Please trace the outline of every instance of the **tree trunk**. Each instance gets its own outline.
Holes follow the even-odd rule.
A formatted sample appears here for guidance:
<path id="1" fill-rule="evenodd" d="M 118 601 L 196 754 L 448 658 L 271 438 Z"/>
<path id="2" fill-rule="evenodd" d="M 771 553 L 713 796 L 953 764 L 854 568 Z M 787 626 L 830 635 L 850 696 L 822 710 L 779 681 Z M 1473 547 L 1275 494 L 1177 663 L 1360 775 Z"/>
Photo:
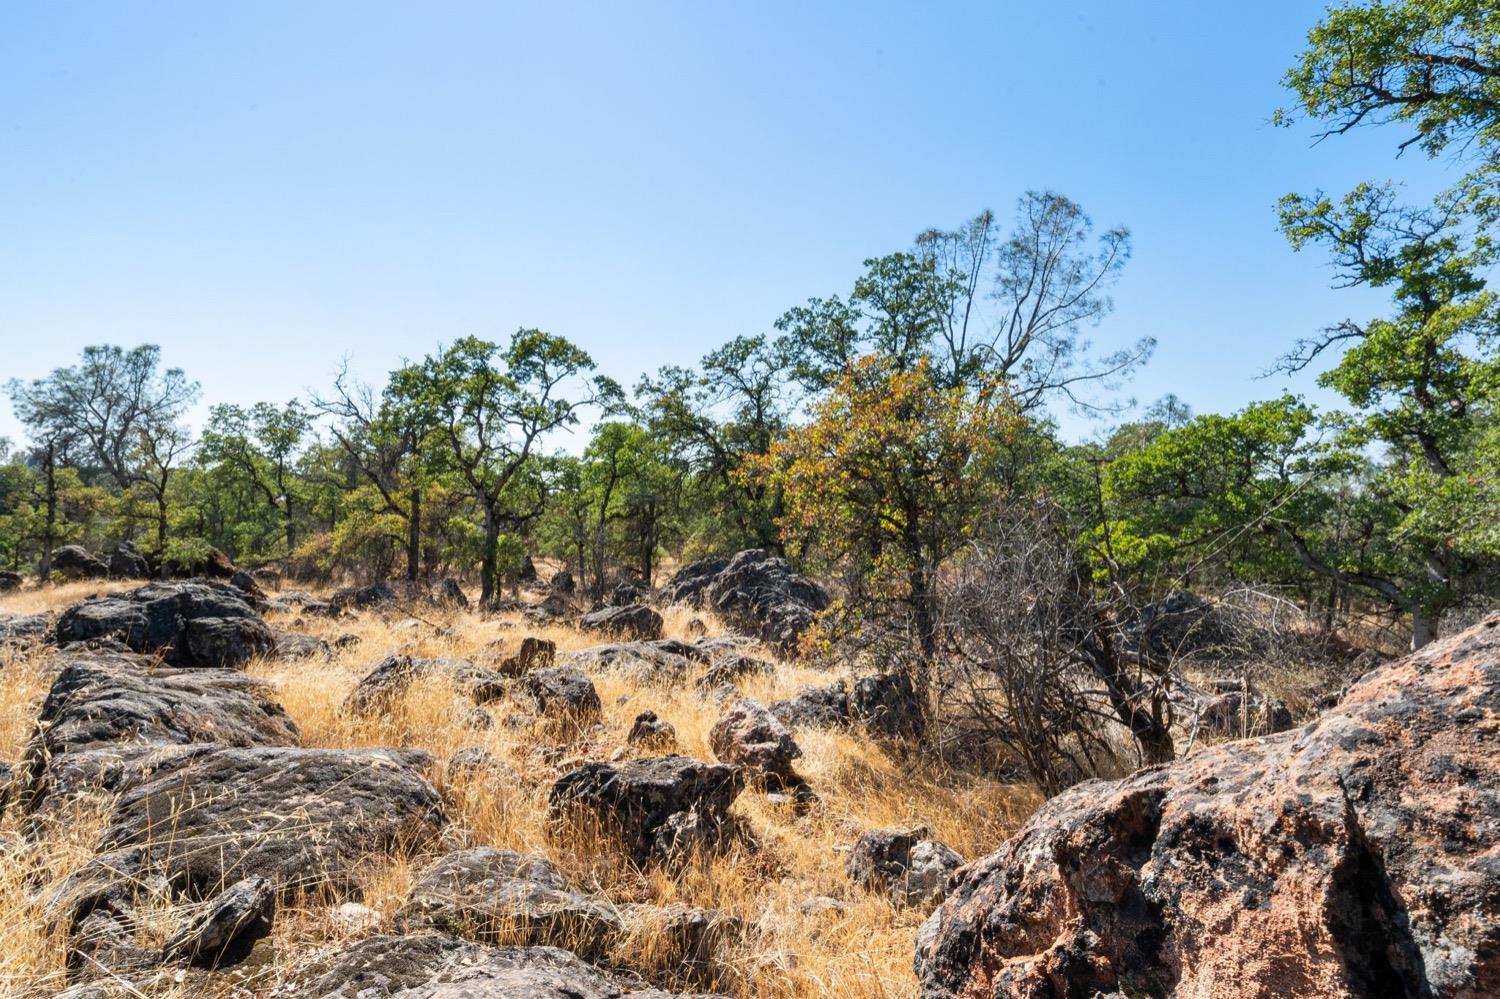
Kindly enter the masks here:
<path id="1" fill-rule="evenodd" d="M 43 538 L 43 549 L 38 571 L 39 580 L 44 585 L 50 581 L 53 551 L 56 538 L 57 500 L 56 479 L 55 446 L 49 443 L 46 453 L 45 466 L 46 471 L 45 518 Z"/>
<path id="2" fill-rule="evenodd" d="M 412 487 L 410 494 L 410 508 L 408 520 L 408 531 L 406 556 L 407 562 L 407 579 L 414 582 L 419 578 L 420 568 L 421 514 L 422 493 L 420 488 Z"/>
<path id="3" fill-rule="evenodd" d="M 157 533 L 156 550 L 159 555 L 165 551 L 168 531 L 168 507 L 166 489 L 166 480 L 164 476 L 160 484 L 160 488 L 157 492 Z"/>
<path id="4" fill-rule="evenodd" d="M 1412 613 L 1412 626 L 1410 646 L 1412 651 L 1416 651 L 1433 641 L 1436 637 L 1436 623 L 1425 608 L 1415 608 Z"/>
<path id="5" fill-rule="evenodd" d="M 498 595 L 497 583 L 498 563 L 498 543 L 500 532 L 500 524 L 495 502 L 485 499 L 483 503 L 484 511 L 484 543 L 481 570 L 481 581 L 480 608 L 486 609 L 492 606 Z"/>

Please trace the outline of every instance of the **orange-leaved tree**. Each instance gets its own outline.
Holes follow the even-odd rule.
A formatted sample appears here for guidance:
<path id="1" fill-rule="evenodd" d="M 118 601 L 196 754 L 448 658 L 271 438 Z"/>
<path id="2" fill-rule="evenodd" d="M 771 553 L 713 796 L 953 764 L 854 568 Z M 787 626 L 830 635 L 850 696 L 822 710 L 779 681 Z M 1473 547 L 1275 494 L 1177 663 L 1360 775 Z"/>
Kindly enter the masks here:
<path id="1" fill-rule="evenodd" d="M 842 570 L 850 591 L 842 608 L 856 619 L 898 624 L 920 661 L 930 664 L 938 645 L 935 583 L 940 566 L 969 538 L 977 514 L 1003 497 L 1002 477 L 996 474 L 1004 450 L 1024 422 L 999 379 L 983 379 L 961 387 L 943 387 L 924 359 L 904 367 L 881 355 L 869 355 L 852 362 L 812 410 L 808 423 L 795 428 L 750 466 L 747 473 L 764 477 L 784 492 L 785 512 L 779 523 L 787 546 Z"/>

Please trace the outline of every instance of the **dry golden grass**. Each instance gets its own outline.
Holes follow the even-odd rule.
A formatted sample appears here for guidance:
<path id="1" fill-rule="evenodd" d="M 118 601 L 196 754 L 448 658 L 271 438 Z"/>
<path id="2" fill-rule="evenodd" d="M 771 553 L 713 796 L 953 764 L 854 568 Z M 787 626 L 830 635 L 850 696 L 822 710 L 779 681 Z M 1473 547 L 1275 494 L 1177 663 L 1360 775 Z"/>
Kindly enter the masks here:
<path id="1" fill-rule="evenodd" d="M 906 754 L 851 731 L 797 732 L 804 755 L 798 766 L 821 800 L 804 814 L 748 789 L 733 808 L 753 841 L 677 870 L 634 868 L 606 846 L 549 835 L 545 798 L 554 779 L 574 765 L 620 752 L 635 714 L 649 708 L 676 727 L 679 753 L 712 760 L 708 737 L 721 707 L 690 684 L 657 687 L 625 673 L 594 673 L 604 711 L 598 727 L 528 720 L 502 702 L 489 706 L 497 724 L 481 731 L 464 723 L 469 704 L 439 679 L 421 679 L 379 718 L 352 718 L 339 713 L 342 699 L 371 666 L 392 652 L 480 659 L 483 647 L 497 639 L 514 646 L 527 634 L 553 639 L 562 653 L 600 643 L 570 626 L 535 627 L 516 618 L 423 609 L 418 620 L 399 611 L 338 620 L 273 613 L 272 626 L 333 638 L 351 632 L 361 641 L 325 660 L 255 662 L 249 671 L 273 684 L 308 747 L 420 746 L 436 758 L 430 776 L 453 802 L 444 846 L 497 846 L 547 856 L 583 889 L 598 892 L 615 906 L 679 904 L 723 910 L 745 927 L 705 973 L 679 974 L 679 954 L 647 918 L 603 959 L 670 985 L 777 999 L 904 996 L 913 993 L 912 939 L 925 913 L 899 910 L 854 886 L 843 871 L 847 850 L 864 829 L 920 823 L 969 859 L 995 848 L 1035 808 L 1039 798 L 1028 789 L 945 769 L 920 753 Z M 32 899 L 87 858 L 91 829 L 80 822 L 67 843 L 48 843 L 0 860 L 0 915 L 10 929 L 0 948 L 0 995 L 49 993 L 20 985 L 60 980 L 61 942 L 46 935 Z M 361 872 L 361 904 L 309 897 L 279 910 L 270 964 L 247 994 L 264 994 L 311 947 L 393 928 L 394 915 L 426 856 L 390 858 Z M 20 754 L 49 679 L 45 656 L 2 653 L 11 690 L 0 710 L 0 740 L 10 761 Z M 833 677 L 792 664 L 780 664 L 774 675 L 740 680 L 742 692 L 766 701 L 790 695 L 806 684 L 827 684 Z M 484 747 L 505 766 L 501 771 L 448 779 L 442 764 L 455 750 Z M 98 585 L 12 595 L 0 609 L 44 610 L 101 589 Z M 700 616 L 711 635 L 724 632 L 718 622 L 676 607 L 665 612 L 668 637 L 687 637 L 688 620 Z M 842 907 L 804 910 L 803 902 L 815 896 L 832 896 Z"/>

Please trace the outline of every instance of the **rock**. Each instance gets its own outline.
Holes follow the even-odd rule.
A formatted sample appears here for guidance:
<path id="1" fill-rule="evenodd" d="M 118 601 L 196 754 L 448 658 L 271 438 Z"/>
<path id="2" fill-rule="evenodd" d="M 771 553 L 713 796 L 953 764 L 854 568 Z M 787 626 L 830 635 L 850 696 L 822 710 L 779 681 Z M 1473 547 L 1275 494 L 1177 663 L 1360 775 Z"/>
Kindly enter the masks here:
<path id="1" fill-rule="evenodd" d="M 23 578 L 21 574 L 13 571 L 0 571 L 0 593 L 12 592 L 21 588 L 23 582 Z"/>
<path id="2" fill-rule="evenodd" d="M 811 581 L 793 572 L 789 563 L 760 549 L 741 551 L 729 559 L 715 558 L 699 560 L 682 568 L 664 588 L 664 596 L 671 602 L 710 607 L 732 627 L 757 637 L 783 654 L 794 652 L 803 631 L 815 620 L 817 613 L 827 608 L 832 600 L 824 590 Z"/>
<path id="3" fill-rule="evenodd" d="M 528 554 L 523 558 L 522 565 L 517 581 L 524 584 L 535 583 L 538 578 L 537 570 L 532 557 Z"/>
<path id="4" fill-rule="evenodd" d="M 556 592 L 552 592 L 538 604 L 523 607 L 523 616 L 532 623 L 545 624 L 569 617 L 575 611 L 569 598 Z M 499 611 L 507 609 L 497 602 L 490 610 Z"/>
<path id="5" fill-rule="evenodd" d="M 117 578 L 126 579 L 152 579 L 156 574 L 156 568 L 149 557 L 138 549 L 132 541 L 125 541 L 116 546 L 109 558 L 108 567 L 109 574 Z"/>
<path id="6" fill-rule="evenodd" d="M 171 570 L 171 574 L 179 578 L 200 577 L 216 580 L 228 580 L 238 571 L 225 552 L 211 546 L 200 559 L 192 562 L 176 562 L 165 564 L 162 568 Z"/>
<path id="7" fill-rule="evenodd" d="M 586 957 L 600 953 L 622 928 L 620 919 L 603 900 L 572 891 L 561 874 L 545 859 L 501 849 L 480 848 L 455 851 L 442 857 L 418 874 L 405 903 L 395 917 L 398 929 L 440 929 L 483 942 L 560 946 Z"/>
<path id="8" fill-rule="evenodd" d="M 59 645 L 113 637 L 137 653 L 160 653 L 169 664 L 181 667 L 242 667 L 252 656 L 273 651 L 276 638 L 254 609 L 234 591 L 221 585 L 196 582 L 156 582 L 119 595 L 88 599 L 67 609 L 58 621 L 56 635 Z"/>
<path id="9" fill-rule="evenodd" d="M 65 545 L 53 551 L 52 568 L 66 579 L 73 580 L 106 579 L 109 574 L 109 568 L 106 562 L 80 545 Z"/>
<path id="10" fill-rule="evenodd" d="M 229 585 L 244 595 L 247 601 L 258 604 L 263 603 L 267 600 L 267 595 L 252 574 L 243 570 L 236 570 L 229 580 Z"/>
<path id="11" fill-rule="evenodd" d="M 736 653 L 719 654 L 714 658 L 712 666 L 694 681 L 696 687 L 702 690 L 711 690 L 725 683 L 729 683 L 746 676 L 772 676 L 775 672 L 775 665 L 769 661 L 755 657 Z"/>
<path id="12" fill-rule="evenodd" d="M 640 640 L 655 640 L 661 637 L 663 621 L 660 615 L 650 608 L 638 603 L 624 606 L 612 606 L 586 614 L 579 621 L 579 627 L 585 631 L 595 631 Z"/>
<path id="13" fill-rule="evenodd" d="M 498 672 L 507 676 L 520 676 L 534 669 L 550 667 L 554 664 L 556 656 L 556 644 L 552 640 L 531 636 L 523 639 L 517 652 L 502 658 L 496 666 Z M 496 645 L 502 644 L 497 640 Z"/>
<path id="14" fill-rule="evenodd" d="M 553 575 L 549 584 L 551 590 L 555 593 L 570 596 L 576 592 L 576 582 L 572 573 L 566 570 L 561 570 Z"/>
<path id="15" fill-rule="evenodd" d="M 846 870 L 854 882 L 869 891 L 885 894 L 895 906 L 929 908 L 942 900 L 945 894 L 948 876 L 964 864 L 957 852 L 932 839 L 924 827 L 865 832 L 857 841 L 846 862 Z"/>
<path id="16" fill-rule="evenodd" d="M 160 753 L 161 747 L 201 747 L 208 743 L 240 747 L 297 745 L 299 733 L 266 684 L 234 671 L 149 669 L 150 662 L 131 655 L 72 654 L 62 665 L 40 709 L 36 727 L 11 790 L 28 812 L 35 811 L 49 795 L 65 799 L 94 790 L 112 790 L 180 754 Z"/>
<path id="17" fill-rule="evenodd" d="M 649 590 L 642 583 L 632 580 L 624 580 L 619 582 L 611 589 L 604 606 L 609 607 L 629 606 L 641 603 L 649 596 Z"/>
<path id="18" fill-rule="evenodd" d="M 514 769 L 483 747 L 467 747 L 454 752 L 446 764 L 446 778 L 451 783 L 461 780 L 473 781 L 482 780 L 501 781 L 511 784 L 519 784 L 520 778 Z"/>
<path id="19" fill-rule="evenodd" d="M 439 836 L 445 819 L 438 793 L 418 773 L 431 759 L 417 750 L 344 750 L 280 748 L 220 748 L 182 760 L 123 790 L 114 806 L 100 840 L 100 851 L 57 889 L 54 905 L 71 914 L 67 924 L 74 926 L 96 909 L 127 917 L 139 885 L 162 883 L 177 897 L 200 898 L 214 894 L 221 885 L 249 877 L 266 878 L 280 897 L 306 890 L 344 893 L 355 885 L 359 865 L 375 857 L 418 851 Z"/>
<path id="20" fill-rule="evenodd" d="M 821 895 L 805 898 L 799 905 L 800 911 L 806 916 L 828 914 L 841 915 L 846 909 L 845 903 L 838 899 L 828 896 Z"/>
<path id="21" fill-rule="evenodd" d="M 710 733 L 710 745 L 716 757 L 722 762 L 738 766 L 778 787 L 800 782 L 793 771 L 793 762 L 802 755 L 787 729 L 764 705 L 750 698 L 739 698 L 716 721 Z"/>
<path id="22" fill-rule="evenodd" d="M 621 999 L 628 994 L 633 999 L 671 999 L 667 994 L 618 979 L 588 964 L 572 953 L 553 947 L 492 947 L 438 934 L 419 934 L 403 936 L 372 936 L 316 954 L 293 973 L 284 994 L 302 999 L 530 999 Z"/>
<path id="23" fill-rule="evenodd" d="M 1080 783 L 1048 802 L 998 851 L 962 869 L 948 898 L 924 926 L 916 962 L 924 999 L 963 996 L 1075 995 L 1102 992 L 1175 996 L 1414 996 L 1463 999 L 1500 992 L 1500 869 L 1494 853 L 1500 838 L 1500 755 L 1494 750 L 1500 710 L 1500 615 L 1367 674 L 1324 716 L 1288 732 L 1199 749 L 1185 759 L 1141 771 L 1125 780 Z"/>
<path id="24" fill-rule="evenodd" d="M 722 969 L 721 956 L 724 950 L 745 932 L 744 921 L 719 909 L 692 907 L 678 903 L 663 906 L 635 904 L 622 907 L 626 938 L 621 950 L 628 953 L 639 951 L 650 953 L 655 963 L 673 969 L 688 978 L 710 978 Z"/>
<path id="25" fill-rule="evenodd" d="M 848 723 L 850 716 L 849 696 L 846 684 L 841 680 L 829 686 L 803 688 L 794 697 L 771 703 L 769 709 L 783 724 L 791 728 L 803 727 L 816 728 L 837 727 Z"/>
<path id="26" fill-rule="evenodd" d="M 324 640 L 307 634 L 294 632 L 283 632 L 277 636 L 274 651 L 275 658 L 286 660 L 299 660 L 317 658 L 331 658 L 333 650 L 329 643 Z"/>
<path id="27" fill-rule="evenodd" d="M 602 706 L 595 686 L 586 674 L 572 666 L 557 666 L 533 671 L 520 678 L 511 689 L 512 698 L 540 715 L 556 717 L 566 717 L 582 721 L 597 721 L 601 714 Z"/>
<path id="28" fill-rule="evenodd" d="M 605 644 L 569 653 L 564 659 L 568 664 L 594 671 L 617 671 L 627 673 L 642 683 L 672 685 L 683 682 L 697 661 L 707 661 L 706 655 L 692 645 L 672 640 L 657 640 Z"/>
<path id="29" fill-rule="evenodd" d="M 467 597 L 458 581 L 451 577 L 445 577 L 437 586 L 434 593 L 434 600 L 441 605 L 467 610 L 470 605 Z"/>
<path id="30" fill-rule="evenodd" d="M 395 603 L 398 598 L 394 588 L 387 582 L 382 580 L 363 586 L 342 588 L 333 594 L 330 603 L 337 611 L 352 609 L 366 609 Z"/>
<path id="31" fill-rule="evenodd" d="M 1176 661 L 1207 656 L 1224 651 L 1234 640 L 1230 624 L 1215 605 L 1188 591 L 1173 591 L 1157 601 L 1144 607 L 1125 628 L 1124 641 L 1130 650 L 1143 653 L 1164 661 Z"/>
<path id="32" fill-rule="evenodd" d="M 162 948 L 163 960 L 167 962 L 186 961 L 215 968 L 242 958 L 256 941 L 271 933 L 276 905 L 276 896 L 271 882 L 263 877 L 253 876 L 238 881 L 215 897 L 168 937 Z"/>
<path id="33" fill-rule="evenodd" d="M 0 644 L 13 643 L 40 642 L 48 638 L 52 628 L 52 621 L 46 615 L 0 615 Z"/>
<path id="34" fill-rule="evenodd" d="M 849 715 L 875 732 L 892 738 L 919 739 L 925 730 L 923 713 L 909 674 L 900 672 L 864 677 L 856 681 L 849 697 Z"/>
<path id="35" fill-rule="evenodd" d="M 1278 699 L 1251 692 L 1246 711 L 1247 698 L 1239 691 L 1218 694 L 1204 698 L 1195 705 L 1200 732 L 1218 736 L 1236 738 L 1246 735 L 1274 734 L 1292 729 L 1294 722 L 1290 710 Z M 1248 722 L 1248 733 L 1244 729 Z"/>
<path id="36" fill-rule="evenodd" d="M 359 716 L 387 710 L 420 678 L 438 676 L 445 678 L 477 704 L 484 704 L 502 697 L 506 688 L 505 679 L 497 673 L 479 667 L 467 660 L 447 657 L 429 658 L 415 658 L 403 655 L 393 655 L 379 662 L 359 681 L 346 697 L 341 708 L 342 713 Z"/>
<path id="37" fill-rule="evenodd" d="M 640 713 L 636 716 L 627 737 L 628 744 L 656 752 L 670 751 L 676 747 L 676 735 L 674 726 L 667 722 L 658 718 L 655 712 L 647 710 Z"/>
<path id="38" fill-rule="evenodd" d="M 618 840 L 634 860 L 669 859 L 683 851 L 715 845 L 723 835 L 729 819 L 728 808 L 744 787 L 743 774 L 739 767 L 709 764 L 679 755 L 611 763 L 599 762 L 586 764 L 558 779 L 549 793 L 549 808 L 554 821 L 584 821 Z"/>

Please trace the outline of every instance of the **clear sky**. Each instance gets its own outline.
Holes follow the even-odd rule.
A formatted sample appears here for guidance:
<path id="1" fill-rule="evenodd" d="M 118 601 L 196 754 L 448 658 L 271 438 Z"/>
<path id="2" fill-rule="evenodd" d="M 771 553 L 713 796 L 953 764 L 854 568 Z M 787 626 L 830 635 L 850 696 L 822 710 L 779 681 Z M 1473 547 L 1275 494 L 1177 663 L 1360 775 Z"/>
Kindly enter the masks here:
<path id="1" fill-rule="evenodd" d="M 1149 332 L 1161 341 L 1156 358 L 1129 389 L 1144 402 L 1174 391 L 1198 411 L 1228 410 L 1283 387 L 1255 376 L 1296 338 L 1347 314 L 1372 315 L 1380 303 L 1328 288 L 1330 274 L 1315 250 L 1294 255 L 1275 229 L 1274 203 L 1282 193 L 1394 176 L 1430 190 L 1437 172 L 1415 155 L 1395 159 L 1395 134 L 1375 131 L 1313 146 L 1310 129 L 1275 129 L 1267 122 L 1284 97 L 1278 82 L 1323 6 L 1307 0 L 899 4 L 361 3 L 12 3 L 0 8 L 0 378 L 41 376 L 91 343 L 160 343 L 166 359 L 202 382 L 206 401 L 279 400 L 325 386 L 344 355 L 367 381 L 462 334 L 502 338 L 524 325 L 572 337 L 626 385 L 663 363 L 688 363 L 733 335 L 763 331 L 787 308 L 810 296 L 847 292 L 863 258 L 902 248 L 920 228 L 953 225 L 987 205 L 1004 216 L 1026 188 L 1054 188 L 1081 202 L 1101 226 L 1125 223 L 1136 247 L 1097 341 L 1119 345 Z M 19 433 L 7 403 L 0 402 L 0 436 Z"/>

